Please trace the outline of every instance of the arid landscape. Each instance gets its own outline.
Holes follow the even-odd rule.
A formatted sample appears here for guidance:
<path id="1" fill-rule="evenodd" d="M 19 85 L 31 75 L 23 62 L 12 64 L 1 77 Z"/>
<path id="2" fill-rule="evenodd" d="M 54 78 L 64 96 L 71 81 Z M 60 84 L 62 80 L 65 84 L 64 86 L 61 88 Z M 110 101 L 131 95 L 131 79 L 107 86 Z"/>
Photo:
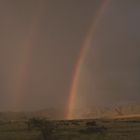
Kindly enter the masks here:
<path id="1" fill-rule="evenodd" d="M 0 121 L 0 140 L 94 140 L 139 140 L 140 138 L 140 116 L 136 115 L 138 116 L 127 116 L 115 118 L 90 119 L 82 120 L 68 120 L 70 121 L 62 120 L 57 121 L 55 120 L 50 120 L 36 118 L 32 118 L 28 120 L 16 121 Z M 45 136 L 44 134 L 45 131 Z"/>
<path id="2" fill-rule="evenodd" d="M 140 0 L 0 0 L 0 140 L 140 140 Z"/>

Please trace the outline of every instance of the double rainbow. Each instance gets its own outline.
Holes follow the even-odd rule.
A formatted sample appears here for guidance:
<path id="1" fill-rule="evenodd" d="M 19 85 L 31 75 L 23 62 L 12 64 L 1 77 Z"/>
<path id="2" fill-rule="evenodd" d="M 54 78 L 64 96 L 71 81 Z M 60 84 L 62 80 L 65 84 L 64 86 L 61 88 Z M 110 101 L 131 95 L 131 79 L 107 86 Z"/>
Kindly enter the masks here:
<path id="1" fill-rule="evenodd" d="M 66 119 L 73 119 L 74 114 L 74 110 L 76 99 L 77 90 L 80 73 L 82 66 L 86 57 L 91 46 L 91 43 L 95 34 L 95 32 L 100 21 L 100 20 L 102 17 L 109 2 L 109 0 L 102 0 L 102 2 L 96 14 L 96 17 L 93 19 L 92 24 L 89 30 L 81 48 L 81 50 L 72 76 L 73 77 L 72 79 L 69 96 L 68 99 L 68 103 L 66 106 Z M 43 9 L 43 3 L 41 3 L 34 17 L 33 16 L 31 27 L 28 33 L 27 37 L 22 45 L 23 50 L 21 55 L 22 55 L 18 69 L 18 71 L 15 77 L 16 77 L 15 85 L 13 87 L 13 91 L 16 97 L 16 101 L 14 100 L 13 99 L 14 108 L 20 108 L 20 105 L 19 107 L 23 94 L 23 90 L 27 75 L 28 75 L 28 69 L 30 62 L 30 60 L 29 62 L 32 53 L 33 47 L 33 40 L 36 34 L 36 30 L 39 20 L 41 13 L 40 11 Z"/>

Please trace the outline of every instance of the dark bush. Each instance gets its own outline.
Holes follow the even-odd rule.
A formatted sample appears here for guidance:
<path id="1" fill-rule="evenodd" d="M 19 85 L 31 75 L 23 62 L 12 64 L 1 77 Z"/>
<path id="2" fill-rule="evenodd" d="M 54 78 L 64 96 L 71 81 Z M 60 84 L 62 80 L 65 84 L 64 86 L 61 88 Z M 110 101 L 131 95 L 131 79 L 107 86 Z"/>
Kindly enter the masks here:
<path id="1" fill-rule="evenodd" d="M 63 122 L 64 127 L 65 126 L 69 126 L 69 123 L 65 122 Z"/>
<path id="2" fill-rule="evenodd" d="M 87 121 L 86 126 L 90 127 L 91 126 L 97 126 L 96 121 L 90 121 L 92 122 L 88 122 Z"/>
<path id="3" fill-rule="evenodd" d="M 86 129 L 80 130 L 80 133 L 87 134 L 92 134 L 97 133 L 104 134 L 102 133 L 106 132 L 107 128 L 106 128 L 103 126 L 99 127 L 87 127 Z"/>
<path id="4" fill-rule="evenodd" d="M 30 127 L 30 129 L 36 128 L 37 129 L 40 131 L 44 139 L 45 140 L 54 140 L 54 133 L 56 128 L 54 124 L 50 121 L 45 119 L 35 118 L 31 118 L 30 120 L 29 118 L 28 124 Z"/>
<path id="5" fill-rule="evenodd" d="M 74 125 L 80 125 L 79 122 L 75 121 L 72 121 L 71 124 Z"/>

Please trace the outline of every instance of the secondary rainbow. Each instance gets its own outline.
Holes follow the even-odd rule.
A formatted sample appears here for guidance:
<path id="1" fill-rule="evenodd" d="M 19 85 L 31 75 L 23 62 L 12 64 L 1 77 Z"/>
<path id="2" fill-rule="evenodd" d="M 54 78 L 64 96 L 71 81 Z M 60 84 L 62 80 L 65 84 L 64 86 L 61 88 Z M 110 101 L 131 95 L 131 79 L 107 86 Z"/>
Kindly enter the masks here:
<path id="1" fill-rule="evenodd" d="M 14 95 L 12 100 L 12 104 L 11 106 L 13 111 L 19 111 L 22 107 L 22 102 L 25 95 L 23 94 L 24 90 L 27 78 L 28 78 L 28 75 L 30 63 L 32 61 L 30 61 L 32 56 L 32 52 L 34 48 L 34 40 L 37 33 L 37 28 L 40 20 L 40 16 L 42 12 L 43 8 L 43 1 L 41 2 L 39 2 L 37 6 L 37 9 L 31 20 L 31 23 L 27 35 L 24 40 L 21 44 L 20 56 L 19 65 L 17 66 L 17 70 L 15 75 L 14 80 L 12 84 L 12 91 L 9 91 Z"/>
<path id="2" fill-rule="evenodd" d="M 101 17 L 102 17 L 107 6 L 109 2 L 109 0 L 103 0 L 98 10 L 95 18 L 93 19 L 92 24 L 90 28 L 88 33 L 87 34 L 86 38 L 81 48 L 81 50 L 75 67 L 74 72 L 72 76 L 73 77 L 72 82 L 70 89 L 70 93 L 68 98 L 68 102 L 66 110 L 66 119 L 73 119 L 74 117 L 74 109 L 77 91 L 78 83 L 79 78 L 81 69 L 87 54 L 91 46 L 91 43 L 95 34 L 96 29 L 100 21 Z"/>

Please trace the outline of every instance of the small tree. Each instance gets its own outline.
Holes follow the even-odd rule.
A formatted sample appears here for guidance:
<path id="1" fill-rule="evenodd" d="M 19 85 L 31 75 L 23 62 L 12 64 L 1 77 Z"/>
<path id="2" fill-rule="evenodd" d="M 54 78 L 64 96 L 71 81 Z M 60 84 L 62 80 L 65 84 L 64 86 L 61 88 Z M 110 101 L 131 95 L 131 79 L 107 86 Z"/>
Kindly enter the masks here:
<path id="1" fill-rule="evenodd" d="M 54 138 L 54 131 L 55 127 L 51 121 L 45 119 L 35 118 L 31 118 L 30 120 L 29 118 L 28 125 L 30 128 L 38 128 L 40 131 L 44 139 L 45 140 L 53 140 Z"/>

